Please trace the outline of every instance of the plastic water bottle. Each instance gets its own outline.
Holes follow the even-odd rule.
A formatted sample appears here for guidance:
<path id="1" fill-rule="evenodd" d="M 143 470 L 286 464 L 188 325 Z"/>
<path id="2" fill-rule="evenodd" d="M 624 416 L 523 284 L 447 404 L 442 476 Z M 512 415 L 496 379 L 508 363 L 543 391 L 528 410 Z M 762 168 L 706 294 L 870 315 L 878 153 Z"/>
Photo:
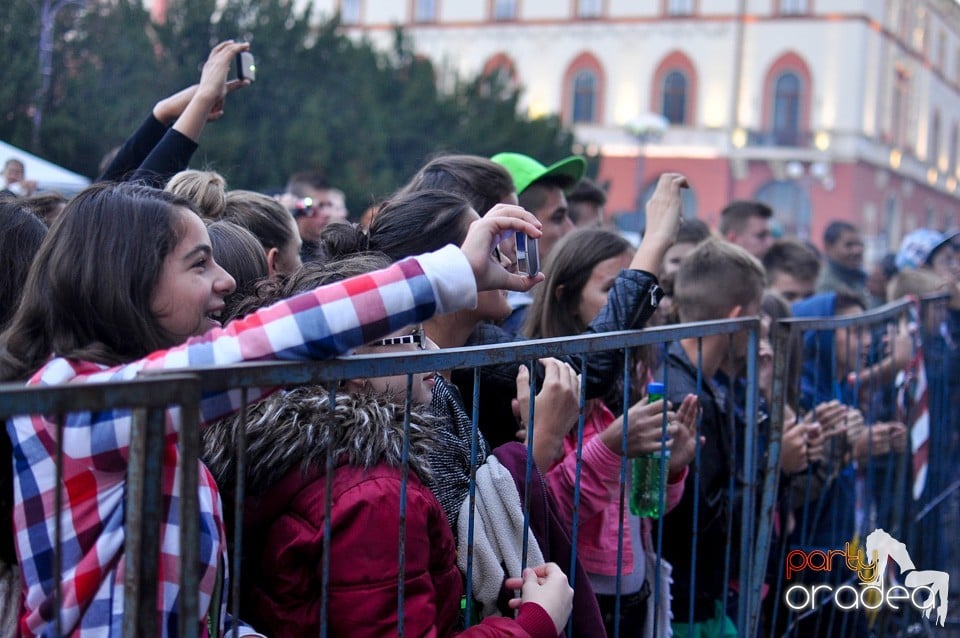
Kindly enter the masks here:
<path id="1" fill-rule="evenodd" d="M 629 504 L 631 514 L 646 518 L 660 518 L 663 513 L 661 509 L 661 490 L 666 490 L 666 482 L 667 466 L 669 462 L 669 450 L 663 450 L 663 456 L 659 450 L 653 453 L 633 458 L 632 475 L 632 486 Z M 665 386 L 658 382 L 650 382 L 647 387 L 647 402 L 651 403 L 664 398 Z M 660 471 L 663 464 L 663 472 Z"/>

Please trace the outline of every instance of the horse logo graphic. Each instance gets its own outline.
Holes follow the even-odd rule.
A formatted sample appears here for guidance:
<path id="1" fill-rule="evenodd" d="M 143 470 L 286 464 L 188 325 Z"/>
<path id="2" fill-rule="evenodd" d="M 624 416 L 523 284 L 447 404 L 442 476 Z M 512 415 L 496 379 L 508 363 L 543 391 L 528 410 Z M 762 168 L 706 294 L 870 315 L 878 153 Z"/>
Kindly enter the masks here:
<path id="1" fill-rule="evenodd" d="M 879 527 L 867 536 L 865 544 L 867 559 L 876 564 L 872 579 L 863 581 L 866 584 L 883 590 L 883 581 L 890 558 L 898 565 L 904 586 L 914 591 L 915 596 L 919 590 L 926 590 L 927 596 L 915 603 L 927 619 L 930 619 L 935 608 L 937 613 L 936 623 L 943 628 L 947 616 L 949 576 L 947 572 L 932 570 L 917 570 L 904 544 Z"/>

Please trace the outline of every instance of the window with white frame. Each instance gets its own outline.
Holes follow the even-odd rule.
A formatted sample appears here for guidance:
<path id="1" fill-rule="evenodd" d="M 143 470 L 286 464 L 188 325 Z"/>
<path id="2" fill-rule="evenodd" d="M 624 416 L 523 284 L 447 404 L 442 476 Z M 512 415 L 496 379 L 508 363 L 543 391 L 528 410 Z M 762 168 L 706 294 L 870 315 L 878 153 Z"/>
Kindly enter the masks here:
<path id="1" fill-rule="evenodd" d="M 934 166 L 938 166 L 940 149 L 940 116 L 938 110 L 932 113 L 928 132 L 927 157 L 928 163 Z"/>
<path id="2" fill-rule="evenodd" d="M 948 153 L 948 170 L 951 175 L 956 175 L 958 166 L 957 164 L 958 156 L 958 144 L 960 144 L 960 131 L 958 131 L 958 124 L 954 122 L 951 132 Z"/>
<path id="3" fill-rule="evenodd" d="M 415 0 L 414 11 L 414 22 L 434 22 L 436 19 L 436 0 Z"/>
<path id="4" fill-rule="evenodd" d="M 674 70 L 669 72 L 664 77 L 662 89 L 662 115 L 672 124 L 680 125 L 685 124 L 688 88 L 688 82 L 686 77 L 682 72 Z"/>
<path id="5" fill-rule="evenodd" d="M 516 0 L 494 0 L 493 7 L 493 19 L 497 21 L 508 21 L 516 19 Z"/>
<path id="6" fill-rule="evenodd" d="M 897 145 L 904 146 L 907 142 L 907 119 L 909 115 L 910 76 L 904 69 L 898 68 L 895 72 L 893 91 L 890 114 L 890 127 L 892 142 Z"/>
<path id="7" fill-rule="evenodd" d="M 573 123 L 586 123 L 595 122 L 598 85 L 598 81 L 595 72 L 588 70 L 584 70 L 577 73 L 573 79 L 573 90 L 572 119 Z"/>
<path id="8" fill-rule="evenodd" d="M 694 4 L 694 0 L 667 0 L 666 5 L 666 14 L 672 16 L 684 16 L 693 14 Z"/>
<path id="9" fill-rule="evenodd" d="M 600 17 L 602 12 L 602 0 L 578 0 L 577 5 L 577 14 L 579 18 L 593 18 Z"/>
<path id="10" fill-rule="evenodd" d="M 361 0 L 341 0 L 340 12 L 341 16 L 341 22 L 344 24 L 358 24 L 361 19 Z"/>
<path id="11" fill-rule="evenodd" d="M 794 72 L 788 71 L 779 75 L 774 82 L 774 92 L 772 132 L 774 144 L 781 146 L 794 146 L 799 143 L 802 83 L 800 77 Z"/>
<path id="12" fill-rule="evenodd" d="M 780 0 L 779 8 L 782 15 L 804 15 L 808 13 L 808 4 L 807 0 Z"/>

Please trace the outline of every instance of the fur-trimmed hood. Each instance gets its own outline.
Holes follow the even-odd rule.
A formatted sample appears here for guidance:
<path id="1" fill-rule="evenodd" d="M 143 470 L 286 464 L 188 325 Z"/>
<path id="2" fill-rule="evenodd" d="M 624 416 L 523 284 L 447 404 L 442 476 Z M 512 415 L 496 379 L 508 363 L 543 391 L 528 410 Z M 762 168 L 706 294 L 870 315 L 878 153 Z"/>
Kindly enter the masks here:
<path id="1" fill-rule="evenodd" d="M 324 471 L 327 450 L 332 451 L 335 465 L 347 465 L 368 469 L 380 464 L 398 468 L 402 463 L 404 406 L 375 393 L 337 394 L 332 419 L 327 390 L 319 386 L 304 386 L 276 394 L 248 408 L 245 421 L 241 422 L 241 413 L 212 424 L 202 434 L 201 456 L 222 490 L 233 492 L 236 474 L 235 456 L 241 427 L 245 429 L 247 454 L 246 491 L 253 496 L 263 494 L 298 465 L 305 474 Z M 410 415 L 408 460 L 410 469 L 428 486 L 434 481 L 428 457 L 433 448 L 439 421 L 426 406 L 412 406 Z"/>

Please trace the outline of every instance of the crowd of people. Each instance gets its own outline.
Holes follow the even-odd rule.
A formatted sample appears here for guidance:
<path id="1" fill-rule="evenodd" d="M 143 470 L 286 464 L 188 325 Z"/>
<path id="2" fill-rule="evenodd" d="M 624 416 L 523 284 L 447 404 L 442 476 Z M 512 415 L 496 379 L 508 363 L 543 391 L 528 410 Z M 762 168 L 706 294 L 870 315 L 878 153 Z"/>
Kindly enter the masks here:
<path id="1" fill-rule="evenodd" d="M 335 389 L 318 386 L 250 391 L 243 413 L 236 392 L 207 393 L 201 403 L 199 634 L 318 635 L 387 636 L 397 633 L 397 582 L 404 582 L 403 624 L 408 635 L 557 636 L 570 624 L 575 636 L 695 635 L 707 638 L 747 635 L 737 618 L 739 554 L 755 551 L 739 542 L 745 450 L 754 445 L 762 459 L 767 435 L 746 441 L 748 415 L 763 422 L 773 401 L 770 327 L 781 318 L 851 316 L 905 296 L 946 294 L 943 312 L 885 331 L 809 331 L 791 350 L 772 547 L 761 616 L 765 633 L 869 636 L 868 618 L 777 614 L 778 559 L 786 549 L 835 550 L 857 532 L 865 467 L 888 486 L 894 461 L 909 451 L 908 428 L 888 391 L 924 344 L 930 385 L 943 395 L 929 402 L 933 444 L 955 450 L 948 414 L 960 414 L 960 230 L 917 229 L 904 238 L 899 251 L 865 270 L 863 237 L 845 220 L 828 224 L 820 247 L 795 238 L 773 236 L 771 208 L 758 201 L 733 201 L 723 209 L 717 229 L 682 214 L 683 175 L 663 174 L 646 206 L 646 228 L 637 245 L 609 226 L 603 188 L 587 178 L 584 158 L 573 156 L 549 165 L 521 153 L 438 155 L 356 222 L 350 221 L 343 193 L 316 171 L 297 172 L 278 196 L 232 188 L 217 171 L 188 169 L 205 125 L 222 116 L 228 96 L 249 82 L 226 79 L 235 55 L 249 45 L 228 41 L 213 48 L 197 84 L 163 99 L 107 162 L 97 183 L 69 199 L 35 190 L 15 158 L 6 162 L 0 206 L 0 381 L 47 385 L 135 379 L 142 372 L 255 361 L 322 359 L 346 354 L 411 352 L 640 329 L 650 325 L 761 317 L 758 402 L 748 401 L 748 335 L 716 335 L 631 350 L 628 380 L 620 351 L 482 367 L 475 401 L 473 370 L 341 380 Z M 123 625 L 126 495 L 131 412 L 71 413 L 63 424 L 46 414 L 16 416 L 6 423 L 0 517 L 0 635 L 50 636 L 57 621 L 66 635 L 120 635 Z M 180 413 L 166 412 L 158 624 L 164 635 L 176 635 L 180 601 L 178 496 Z M 624 505 L 624 462 L 668 450 L 661 517 L 638 516 Z M 238 486 L 235 450 L 240 440 L 246 444 L 240 619 L 228 614 L 234 530 L 225 521 Z M 540 272 L 522 272 L 517 233 L 539 241 Z M 647 401 L 647 383 L 668 378 L 663 398 Z M 943 467 L 929 489 L 939 489 L 952 478 Z M 64 490 L 63 510 L 53 509 L 57 490 Z M 331 455 L 337 467 L 330 481 L 325 467 Z M 465 601 L 468 556 L 472 600 Z M 399 560 L 401 519 L 405 561 Z"/>

